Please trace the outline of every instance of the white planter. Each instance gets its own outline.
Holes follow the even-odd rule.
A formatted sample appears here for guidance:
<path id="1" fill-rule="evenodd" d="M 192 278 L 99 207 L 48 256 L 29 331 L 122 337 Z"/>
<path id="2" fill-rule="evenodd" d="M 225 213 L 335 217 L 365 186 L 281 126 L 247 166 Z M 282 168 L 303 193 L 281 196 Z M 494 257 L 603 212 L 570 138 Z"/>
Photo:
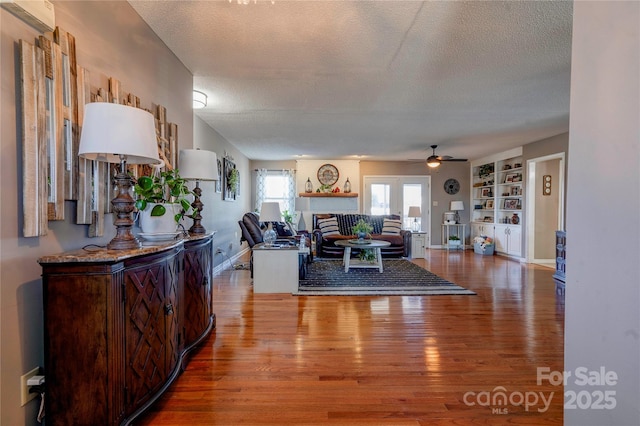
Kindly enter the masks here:
<path id="1" fill-rule="evenodd" d="M 180 206 L 177 204 L 164 204 L 166 211 L 164 215 L 160 216 L 151 216 L 151 211 L 156 204 L 151 203 L 147 205 L 145 210 L 139 212 L 139 223 L 142 233 L 149 234 L 163 234 L 174 233 L 177 231 L 178 225 L 173 217 L 180 212 Z"/>
<path id="2" fill-rule="evenodd" d="M 461 240 L 448 240 L 448 244 L 451 246 L 460 246 L 461 244 Z"/>

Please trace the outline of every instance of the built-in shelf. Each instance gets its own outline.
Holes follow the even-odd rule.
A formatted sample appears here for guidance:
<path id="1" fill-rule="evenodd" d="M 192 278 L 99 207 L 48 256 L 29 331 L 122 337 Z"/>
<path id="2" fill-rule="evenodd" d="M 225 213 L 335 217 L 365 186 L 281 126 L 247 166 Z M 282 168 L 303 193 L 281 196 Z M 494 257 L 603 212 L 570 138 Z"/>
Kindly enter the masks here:
<path id="1" fill-rule="evenodd" d="M 333 197 L 348 198 L 357 198 L 359 194 L 355 193 L 328 193 L 318 192 L 314 192 L 312 193 L 299 193 L 300 198 L 301 197 L 324 197 L 329 198 Z"/>

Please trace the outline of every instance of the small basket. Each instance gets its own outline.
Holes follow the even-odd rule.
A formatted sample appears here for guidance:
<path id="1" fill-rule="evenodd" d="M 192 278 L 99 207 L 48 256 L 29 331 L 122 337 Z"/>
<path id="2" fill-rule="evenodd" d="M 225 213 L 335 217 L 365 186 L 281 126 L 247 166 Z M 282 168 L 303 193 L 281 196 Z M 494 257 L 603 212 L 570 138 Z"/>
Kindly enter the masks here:
<path id="1" fill-rule="evenodd" d="M 493 255 L 494 253 L 494 249 L 495 245 L 493 244 L 489 244 L 485 245 L 484 250 L 483 249 L 481 244 L 479 243 L 474 243 L 474 252 L 478 254 L 485 255 Z"/>

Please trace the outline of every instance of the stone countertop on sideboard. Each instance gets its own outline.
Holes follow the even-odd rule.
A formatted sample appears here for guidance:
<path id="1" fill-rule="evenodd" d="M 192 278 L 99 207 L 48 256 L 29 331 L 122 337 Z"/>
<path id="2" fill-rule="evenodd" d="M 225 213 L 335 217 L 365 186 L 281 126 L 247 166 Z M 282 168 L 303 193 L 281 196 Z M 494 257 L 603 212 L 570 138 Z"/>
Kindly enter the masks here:
<path id="1" fill-rule="evenodd" d="M 68 263 L 73 263 L 80 262 L 84 263 L 99 262 L 118 262 L 130 258 L 153 253 L 159 252 L 179 246 L 188 241 L 192 241 L 212 237 L 217 232 L 215 231 L 200 235 L 189 235 L 183 238 L 168 241 L 158 242 L 144 242 L 141 247 L 128 250 L 109 250 L 105 247 L 101 246 L 93 246 L 89 245 L 77 250 L 51 255 L 43 256 L 38 259 L 38 263 L 43 264 Z"/>

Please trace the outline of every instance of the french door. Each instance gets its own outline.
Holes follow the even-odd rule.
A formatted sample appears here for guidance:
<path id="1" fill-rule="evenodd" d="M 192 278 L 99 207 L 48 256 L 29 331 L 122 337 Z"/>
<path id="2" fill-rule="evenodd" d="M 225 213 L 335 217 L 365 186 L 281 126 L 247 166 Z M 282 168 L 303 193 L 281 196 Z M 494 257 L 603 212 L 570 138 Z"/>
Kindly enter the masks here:
<path id="1" fill-rule="evenodd" d="M 379 215 L 396 214 L 402 218 L 404 229 L 413 230 L 415 225 L 421 232 L 427 233 L 426 238 L 427 248 L 430 244 L 430 204 L 430 176 L 364 176 L 363 210 L 365 214 Z M 409 208 L 413 206 L 419 206 L 421 216 L 417 218 L 409 217 Z"/>

